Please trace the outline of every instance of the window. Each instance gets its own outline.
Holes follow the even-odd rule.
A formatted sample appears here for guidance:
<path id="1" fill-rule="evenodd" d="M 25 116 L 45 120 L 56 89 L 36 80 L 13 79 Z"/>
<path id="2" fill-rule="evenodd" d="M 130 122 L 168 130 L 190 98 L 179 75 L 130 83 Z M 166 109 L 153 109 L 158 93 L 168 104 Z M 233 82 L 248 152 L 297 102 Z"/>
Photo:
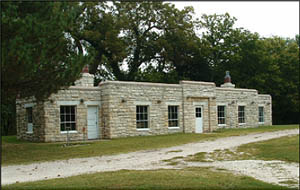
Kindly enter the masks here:
<path id="1" fill-rule="evenodd" d="M 225 106 L 219 106 L 217 107 L 218 111 L 218 124 L 221 125 L 225 125 L 226 124 L 225 119 Z"/>
<path id="2" fill-rule="evenodd" d="M 136 123 L 137 129 L 147 129 L 148 127 L 148 106 L 136 106 Z"/>
<path id="3" fill-rule="evenodd" d="M 60 106 L 60 123 L 61 131 L 75 131 L 76 129 L 76 106 Z"/>
<path id="4" fill-rule="evenodd" d="M 245 106 L 238 106 L 238 120 L 239 124 L 241 124 L 245 123 Z"/>
<path id="5" fill-rule="evenodd" d="M 168 127 L 178 127 L 178 106 L 168 106 Z"/>
<path id="6" fill-rule="evenodd" d="M 196 118 L 201 118 L 202 117 L 201 112 L 201 108 L 199 107 L 197 107 L 195 111 L 196 113 Z"/>
<path id="7" fill-rule="evenodd" d="M 264 123 L 264 107 L 259 107 L 259 123 Z"/>
<path id="8" fill-rule="evenodd" d="M 28 133 L 32 133 L 33 131 L 33 118 L 32 107 L 27 107 L 26 110 L 27 127 L 27 131 Z"/>

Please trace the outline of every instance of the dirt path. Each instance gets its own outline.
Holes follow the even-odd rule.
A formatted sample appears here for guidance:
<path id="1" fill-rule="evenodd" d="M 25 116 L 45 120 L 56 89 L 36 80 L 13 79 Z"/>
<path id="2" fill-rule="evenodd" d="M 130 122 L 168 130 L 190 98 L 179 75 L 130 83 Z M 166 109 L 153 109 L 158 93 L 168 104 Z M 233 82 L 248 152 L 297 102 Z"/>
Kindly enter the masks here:
<path id="1" fill-rule="evenodd" d="M 300 134 L 298 129 L 293 130 L 288 130 L 247 135 L 243 136 L 237 136 L 222 138 L 212 141 L 206 141 L 161 149 L 134 152 L 123 154 L 107 156 L 84 158 L 80 158 L 65 160 L 49 162 L 29 164 L 30 165 L 20 165 L 6 166 L 1 168 L 2 185 L 20 182 L 32 181 L 56 178 L 59 178 L 88 173 L 110 171 L 115 171 L 123 169 L 134 170 L 161 169 L 159 168 L 173 168 L 173 166 L 166 165 L 162 160 L 170 159 L 176 157 L 184 157 L 195 154 L 199 152 L 211 152 L 218 149 L 230 149 L 245 144 L 290 135 Z M 267 176 L 272 174 L 268 172 L 270 170 L 261 170 L 266 173 Z M 299 171 L 299 164 L 297 167 L 291 169 L 294 170 Z M 298 173 L 298 180 L 299 178 L 299 172 Z"/>
<path id="2" fill-rule="evenodd" d="M 180 164 L 182 168 L 187 167 L 213 167 L 225 169 L 240 174 L 250 176 L 259 180 L 278 185 L 286 186 L 295 188 L 299 187 L 299 163 L 291 163 L 280 161 L 275 161 L 277 160 L 272 161 L 256 160 L 237 160 L 235 161 L 226 161 L 204 162 L 183 162 Z"/>

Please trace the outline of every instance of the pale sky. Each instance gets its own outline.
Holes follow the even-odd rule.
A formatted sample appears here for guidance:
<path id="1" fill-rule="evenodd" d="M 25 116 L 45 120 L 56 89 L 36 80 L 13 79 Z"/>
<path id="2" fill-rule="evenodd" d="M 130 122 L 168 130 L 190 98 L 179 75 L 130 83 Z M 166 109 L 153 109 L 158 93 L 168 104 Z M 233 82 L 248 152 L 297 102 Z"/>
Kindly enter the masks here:
<path id="1" fill-rule="evenodd" d="M 232 16 L 236 17 L 237 19 L 235 27 L 242 27 L 252 32 L 256 32 L 260 34 L 260 36 L 266 37 L 270 37 L 274 35 L 282 37 L 287 37 L 294 38 L 296 34 L 299 34 L 299 1 L 288 1 L 260 2 L 256 1 L 236 2 L 225 1 L 220 2 L 214 1 L 210 2 L 206 1 L 168 1 L 168 3 L 174 3 L 176 8 L 181 9 L 186 6 L 193 6 L 195 11 L 196 17 L 200 18 L 202 14 L 224 14 L 227 12 Z"/>

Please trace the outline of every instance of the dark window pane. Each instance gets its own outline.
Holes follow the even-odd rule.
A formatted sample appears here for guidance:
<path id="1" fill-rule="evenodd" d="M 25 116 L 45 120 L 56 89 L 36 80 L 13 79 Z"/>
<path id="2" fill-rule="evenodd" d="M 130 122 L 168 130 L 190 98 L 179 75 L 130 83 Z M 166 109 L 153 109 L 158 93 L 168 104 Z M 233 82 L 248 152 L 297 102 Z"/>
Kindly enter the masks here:
<path id="1" fill-rule="evenodd" d="M 33 122 L 32 111 L 32 107 L 30 107 L 26 108 L 27 121 L 28 123 L 32 123 Z"/>
<path id="2" fill-rule="evenodd" d="M 65 131 L 65 125 L 63 124 L 61 124 L 61 131 Z"/>
<path id="3" fill-rule="evenodd" d="M 178 121 L 176 120 L 172 121 L 169 121 L 169 127 L 178 127 Z"/>
<path id="4" fill-rule="evenodd" d="M 60 106 L 60 114 L 62 114 L 66 111 L 64 111 L 64 106 Z"/>
<path id="5" fill-rule="evenodd" d="M 71 114 L 75 114 L 75 106 L 71 106 L 71 111 L 70 109 Z"/>
<path id="6" fill-rule="evenodd" d="M 220 119 L 220 124 L 225 124 L 225 119 L 223 118 Z"/>
<path id="7" fill-rule="evenodd" d="M 145 113 L 143 119 L 146 120 L 148 119 L 148 117 L 147 113 Z"/>
<path id="8" fill-rule="evenodd" d="M 201 108 L 196 108 L 196 117 L 201 117 Z"/>
<path id="9" fill-rule="evenodd" d="M 225 124 L 225 106 L 219 106 L 217 107 L 218 113 L 217 112 L 218 117 L 218 124 Z"/>
<path id="10" fill-rule="evenodd" d="M 259 107 L 259 122 L 264 122 L 264 107 Z"/>
<path id="11" fill-rule="evenodd" d="M 239 123 L 245 123 L 245 107 L 243 106 L 239 106 L 238 109 L 238 119 Z"/>
<path id="12" fill-rule="evenodd" d="M 177 109 L 178 111 L 178 106 L 168 106 L 168 126 L 171 127 L 178 127 L 178 114 Z"/>
<path id="13" fill-rule="evenodd" d="M 76 106 L 60 106 L 60 115 L 61 127 L 61 131 L 72 130 L 76 130 Z"/>
<path id="14" fill-rule="evenodd" d="M 70 106 L 66 106 L 66 113 L 68 113 L 69 115 L 70 111 Z"/>
<path id="15" fill-rule="evenodd" d="M 65 130 L 68 130 L 66 131 L 71 130 L 71 123 L 65 123 Z"/>
<path id="16" fill-rule="evenodd" d="M 148 128 L 148 107 L 146 106 L 136 106 L 136 124 L 137 128 Z"/>
<path id="17" fill-rule="evenodd" d="M 76 130 L 76 125 L 77 124 L 73 123 L 71 125 L 71 130 Z"/>
<path id="18" fill-rule="evenodd" d="M 140 119 L 141 121 L 144 120 L 144 114 L 142 113 L 140 114 L 138 115 L 140 115 Z"/>
<path id="19" fill-rule="evenodd" d="M 173 113 L 172 115 L 172 119 L 177 119 L 177 113 Z"/>
<path id="20" fill-rule="evenodd" d="M 66 121 L 71 121 L 71 116 L 70 115 L 66 115 Z"/>

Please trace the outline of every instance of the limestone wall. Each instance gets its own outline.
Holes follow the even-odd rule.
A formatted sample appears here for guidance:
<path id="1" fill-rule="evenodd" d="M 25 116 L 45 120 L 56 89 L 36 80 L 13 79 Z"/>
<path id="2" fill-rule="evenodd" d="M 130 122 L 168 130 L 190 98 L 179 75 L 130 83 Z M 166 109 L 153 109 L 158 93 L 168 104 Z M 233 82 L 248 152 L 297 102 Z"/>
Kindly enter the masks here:
<path id="1" fill-rule="evenodd" d="M 272 99 L 270 95 L 266 94 L 259 94 L 258 97 L 258 106 L 260 106 L 264 107 L 264 123 L 260 123 L 259 125 L 272 125 Z"/>
<path id="2" fill-rule="evenodd" d="M 60 130 L 60 106 L 68 105 L 72 105 L 76 106 L 76 131 L 69 132 L 69 136 L 71 141 L 78 140 L 87 140 L 87 112 L 88 106 L 98 106 L 98 121 L 101 121 L 101 109 L 100 95 L 101 93 L 99 87 L 79 87 L 71 86 L 70 88 L 63 90 L 58 91 L 58 93 L 51 95 L 48 100 L 44 102 L 45 132 L 45 142 L 66 141 L 67 139 L 67 133 Z M 100 130 L 100 138 L 103 138 L 100 122 L 98 122 L 98 126 Z"/>
<path id="3" fill-rule="evenodd" d="M 258 90 L 250 89 L 226 88 L 220 88 L 216 87 L 216 102 L 217 106 L 222 105 L 226 106 L 226 126 L 221 126 L 226 128 L 245 127 L 255 127 L 259 126 L 258 117 L 258 107 L 263 104 L 265 108 L 265 123 L 262 125 L 270 125 L 272 124 L 271 120 L 270 105 L 266 105 L 270 100 L 271 97 L 268 95 L 259 95 L 257 91 Z M 238 124 L 238 106 L 245 106 L 245 124 Z"/>
<path id="4" fill-rule="evenodd" d="M 38 102 L 33 98 L 28 98 L 26 99 L 17 99 L 16 104 L 16 115 L 17 135 L 17 139 L 32 141 L 44 141 L 44 137 L 45 133 L 44 128 L 45 123 L 44 118 L 43 102 Z M 33 121 L 32 132 L 28 132 L 28 126 L 26 110 L 27 107 L 32 107 L 32 112 L 33 118 L 32 116 Z"/>
<path id="5" fill-rule="evenodd" d="M 183 132 L 182 105 L 182 89 L 180 85 L 176 84 L 141 83 L 133 82 L 108 81 L 100 84 L 102 90 L 103 106 L 102 106 L 104 118 L 108 127 L 107 133 L 110 138 L 132 136 L 146 135 L 165 134 L 177 132 Z M 149 126 L 148 129 L 137 129 L 136 124 L 136 105 L 143 105 L 148 106 L 148 122 Z M 168 128 L 168 105 L 178 105 L 179 120 L 179 124 L 178 128 Z"/>
<path id="6" fill-rule="evenodd" d="M 216 88 L 215 83 L 207 82 L 183 81 L 178 84 L 149 83 L 135 82 L 108 81 L 100 83 L 98 87 L 93 87 L 92 75 L 83 72 L 83 78 L 76 82 L 76 86 L 72 86 L 68 88 L 60 90 L 56 93 L 51 95 L 48 99 L 37 103 L 33 98 L 27 99 L 17 100 L 17 125 L 18 139 L 34 141 L 54 142 L 67 140 L 67 135 L 66 131 L 61 131 L 60 122 L 60 106 L 72 105 L 76 107 L 76 130 L 70 132 L 69 137 L 71 141 L 80 141 L 87 140 L 87 114 L 89 106 L 98 106 L 98 123 L 100 138 L 112 138 L 133 136 L 166 134 L 179 132 L 190 133 L 195 132 L 196 124 L 195 107 L 202 107 L 203 133 L 211 132 L 221 127 L 231 128 L 240 127 L 255 127 L 261 125 L 272 125 L 272 101 L 270 95 L 259 95 L 256 89 L 244 89 L 234 88 L 234 84 Z M 148 129 L 138 129 L 136 122 L 136 106 L 148 106 Z M 178 127 L 168 127 L 168 106 L 178 106 Z M 226 106 L 226 125 L 218 127 L 217 108 L 218 104 Z M 27 129 L 26 106 L 33 106 L 33 133 L 28 133 Z M 238 124 L 238 105 L 245 106 L 245 124 Z M 264 107 L 264 123 L 258 123 L 258 106 Z"/>
<path id="7" fill-rule="evenodd" d="M 202 106 L 203 110 L 203 132 L 210 132 L 217 128 L 216 117 L 216 111 L 215 88 L 215 83 L 205 82 L 183 81 L 179 82 L 182 86 L 184 102 L 184 131 L 187 133 L 195 132 L 195 125 L 196 121 L 195 112 L 195 108 L 198 106 Z"/>

